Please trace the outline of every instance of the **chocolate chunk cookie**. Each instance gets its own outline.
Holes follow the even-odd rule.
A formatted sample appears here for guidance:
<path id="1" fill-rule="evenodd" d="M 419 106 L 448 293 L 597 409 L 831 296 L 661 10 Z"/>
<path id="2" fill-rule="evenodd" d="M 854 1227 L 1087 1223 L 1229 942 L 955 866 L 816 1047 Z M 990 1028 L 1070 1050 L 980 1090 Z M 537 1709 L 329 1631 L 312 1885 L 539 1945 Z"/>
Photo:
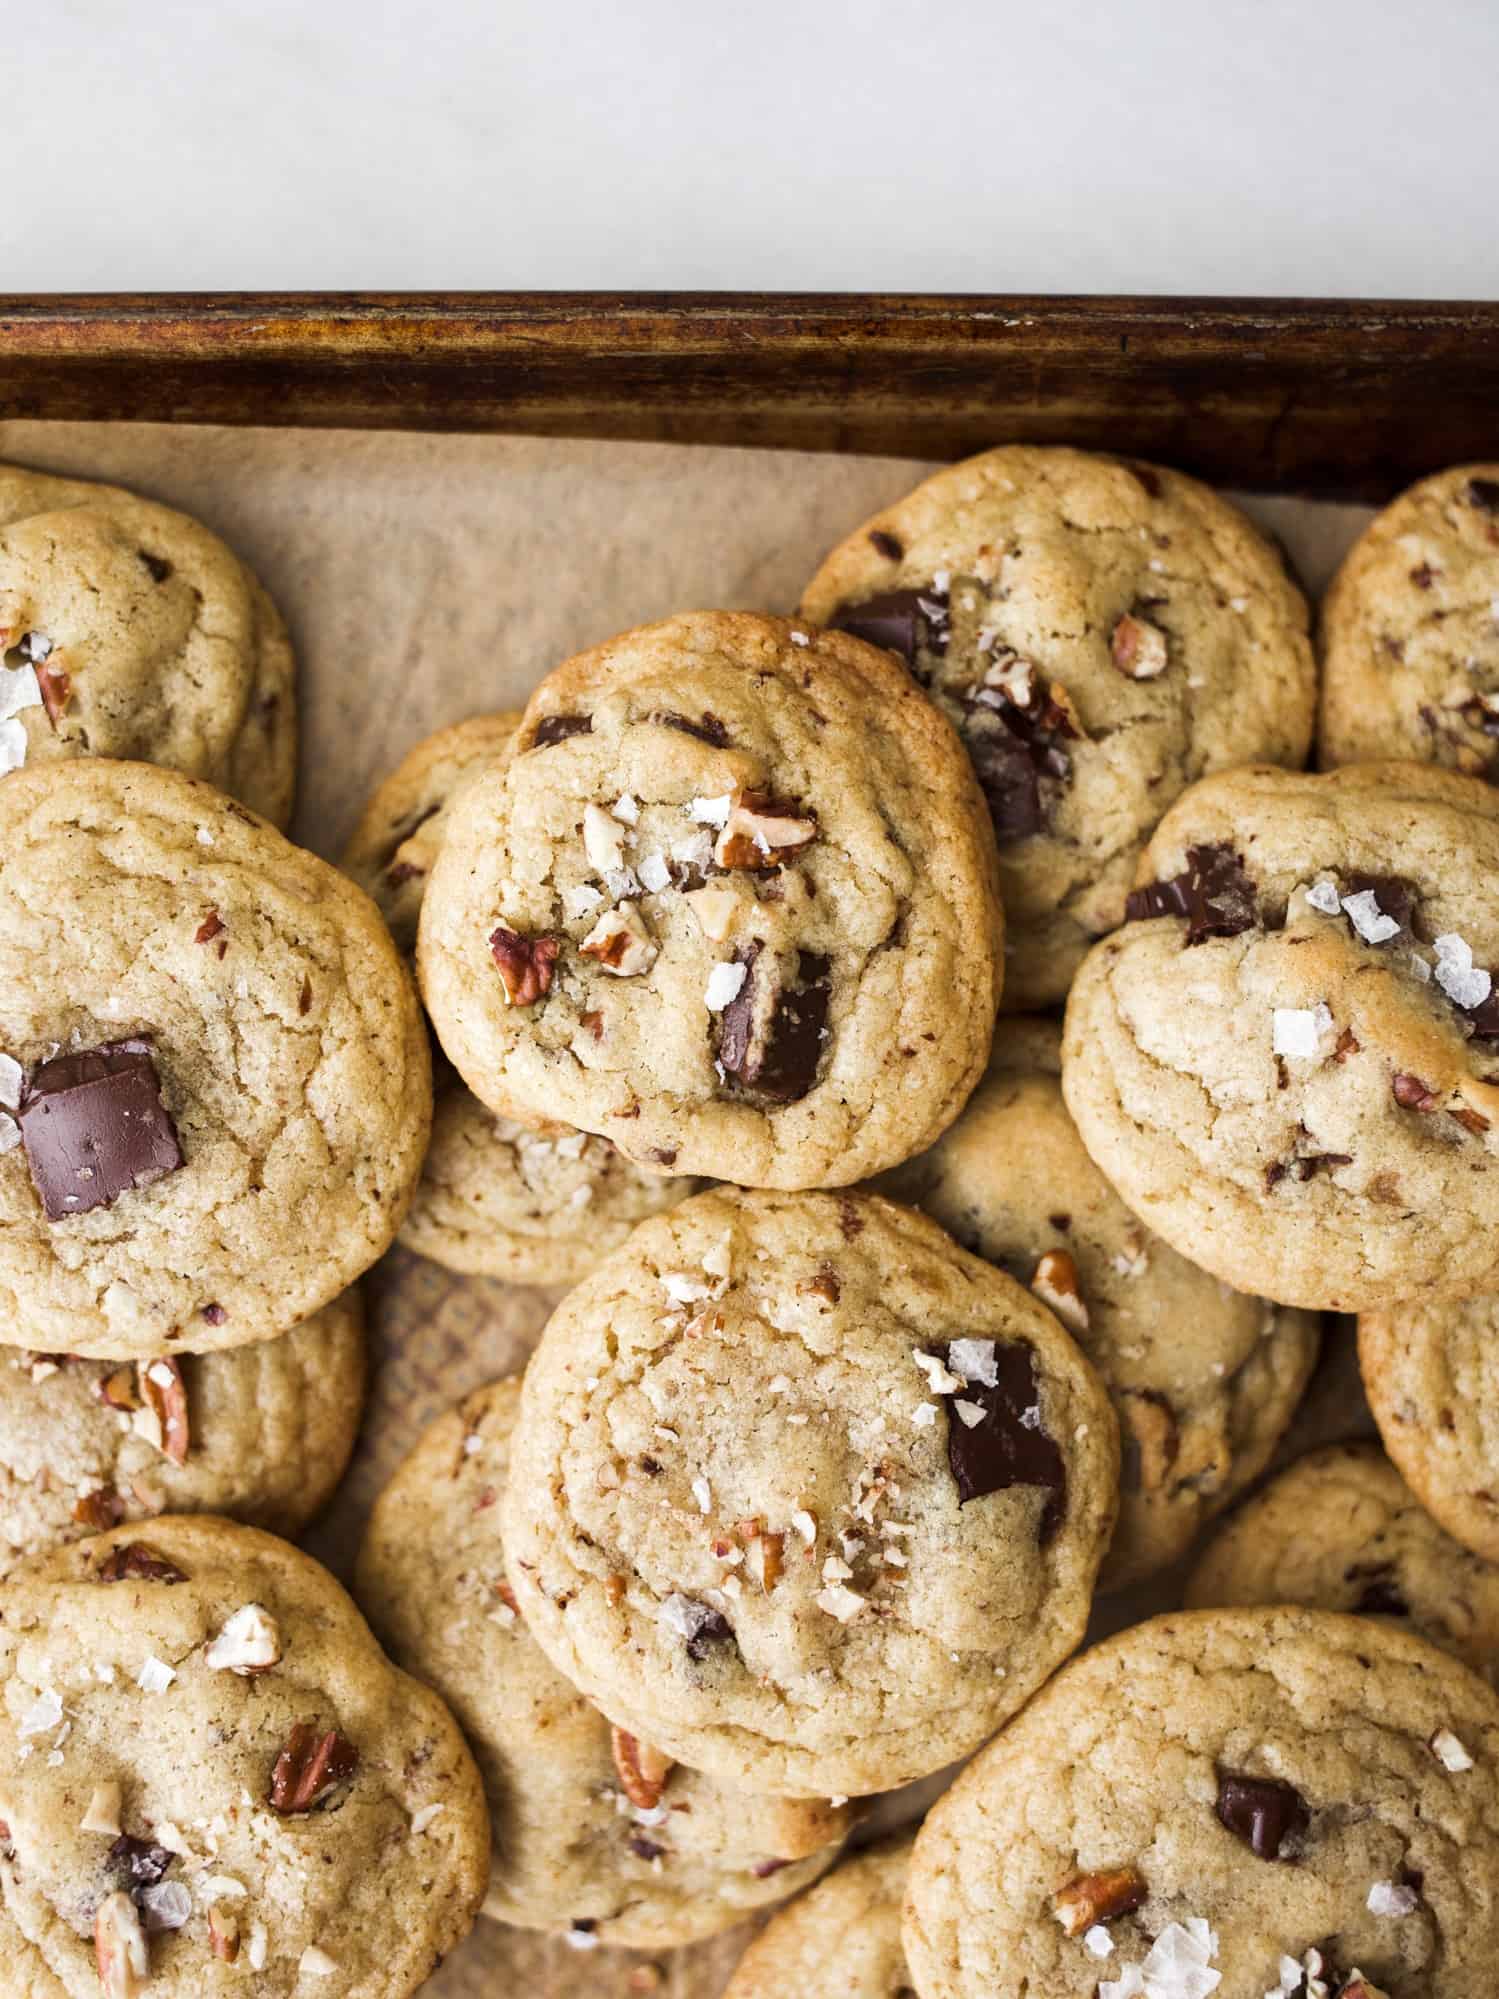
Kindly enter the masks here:
<path id="1" fill-rule="evenodd" d="M 24 1557 L 129 1520 L 140 1522 L 164 1511 L 226 1514 L 285 1535 L 295 1535 L 326 1502 L 343 1474 L 358 1428 L 364 1388 L 363 1311 L 357 1290 L 352 1290 L 279 1339 L 222 1351 L 122 1363 L 13 1349 L 0 1351 L 0 1576 Z"/>
<path id="2" fill-rule="evenodd" d="M 144 765 L 85 759 L 18 771 L 0 786 L 0 953 L 7 975 L 0 993 L 0 1341 L 46 1352 L 129 1359 L 242 1344 L 281 1333 L 335 1298 L 388 1244 L 411 1196 L 427 1135 L 431 1094 L 426 1039 L 412 986 L 372 905 L 351 883 L 205 784 Z"/>
<path id="3" fill-rule="evenodd" d="M 1396 1619 L 1492 1679 L 1499 1661 L 1499 1571 L 1450 1538 L 1416 1500 L 1382 1452 L 1372 1445 L 1342 1444 L 1309 1453 L 1248 1501 L 1215 1534 L 1188 1582 L 1186 1601 L 1192 1609 L 1241 1604 L 1287 1603 Z"/>
<path id="4" fill-rule="evenodd" d="M 1499 1285 L 1499 1058 L 1499 1000 L 1489 968 L 1499 961 L 1499 795 L 1481 782 L 1423 765 L 1354 766 L 1320 778 L 1255 768 L 1206 779 L 1175 806 L 1149 844 L 1126 926 L 1090 954 L 1068 1002 L 1063 1089 L 1086 1146 L 1131 1208 L 1179 1251 L 1229 1283 L 1299 1306 L 1358 1310 L 1417 1295 L 1448 1299 Z"/>
<path id="5" fill-rule="evenodd" d="M 1001 1021 L 989 1072 L 957 1121 L 928 1152 L 883 1178 L 883 1190 L 920 1206 L 967 1248 L 1031 1287 L 1076 1338 L 1108 1388 L 1121 1427 L 1123 1473 L 1119 1524 L 1099 1579 L 1102 1590 L 1120 1588 L 1167 1567 L 1188 1549 L 1201 1526 L 1263 1472 L 1305 1389 L 1320 1345 L 1317 1317 L 1230 1291 L 1144 1229 L 1089 1158 L 1064 1105 L 1059 1084 L 1059 1031 L 1051 1022 L 1022 1018 Z"/>
<path id="6" fill-rule="evenodd" d="M 724 1999 L 917 1999 L 900 1942 L 901 1904 L 912 1842 L 908 1839 L 884 1845 L 843 1863 L 819 1885 L 771 1921 L 745 1954 L 725 1991 Z"/>
<path id="7" fill-rule="evenodd" d="M 214 534 L 186 516 L 117 488 L 0 465 L 0 771 L 91 755 L 155 762 L 206 779 L 282 826 L 291 816 L 297 760 L 293 652 L 281 619 L 256 577 Z"/>
<path id="8" fill-rule="evenodd" d="M 558 668 L 536 691 L 505 764 L 482 774 L 457 803 L 422 909 L 418 958 L 427 1001 L 444 1048 L 479 1097 L 504 1115 L 556 1119 L 608 1137 L 639 1166 L 789 1188 L 852 1181 L 927 1144 L 956 1113 L 984 1064 L 1000 982 L 1000 918 L 991 834 L 957 737 L 886 652 L 762 616 L 702 612 L 629 633 Z"/>
<path id="9" fill-rule="evenodd" d="M 369 1999 L 406 1999 L 472 1924 L 488 1869 L 488 1825 L 479 1773 L 438 1697 L 389 1664 L 340 1587 L 312 1560 L 266 1534 L 209 1516 L 162 1518 L 35 1558 L 7 1578 L 0 1634 L 0 1886 L 5 1914 L 21 1937 L 21 1979 L 52 1977 L 71 1999 L 150 1993 L 152 1999 L 211 1999 L 252 1990 L 267 1999 L 325 1989 Z"/>
<path id="10" fill-rule="evenodd" d="M 1145 838 L 1180 791 L 1200 776 L 1254 759 L 1300 766 L 1310 749 L 1315 691 L 1307 608 L 1274 549 L 1238 510 L 1204 486 L 1170 470 L 1063 449 L 1007 445 L 940 472 L 865 524 L 830 554 L 804 593 L 804 614 L 896 650 L 961 730 L 995 823 L 1011 942 L 1005 1004 L 1022 1009 L 1060 1000 L 1092 940 L 1117 926 Z"/>
<path id="11" fill-rule="evenodd" d="M 911 1867 L 904 1943 L 922 1999 L 1306 1999 L 1488 1999 L 1499 1942 L 1499 1697 L 1471 1672 L 1426 1642 L 1378 1622 L 1300 1608 L 1209 1611 L 1156 1619 L 1096 1648 L 1061 1672 L 938 1802 L 918 1837 Z"/>
<path id="12" fill-rule="evenodd" d="M 1098 1378 L 1054 1318 L 1014 1281 L 957 1248 L 927 1219 L 872 1196 L 755 1195 L 713 1191 L 649 1222 L 566 1298 L 552 1318 L 527 1371 L 504 1521 L 507 1568 L 522 1617 L 551 1661 L 621 1728 L 680 1760 L 753 1791 L 808 1796 L 868 1793 L 919 1777 L 966 1753 L 1020 1706 L 1078 1641 L 1116 1508 L 1118 1429 Z"/>
<path id="13" fill-rule="evenodd" d="M 549 1663 L 529 1635 L 507 1578 L 495 1496 L 504 1490 L 521 1383 L 510 1379 L 477 1391 L 430 1427 L 376 1504 L 357 1567 L 359 1598 L 395 1658 L 448 1701 L 480 1763 L 495 1828 L 487 1913 L 506 1923 L 656 1949 L 708 1937 L 809 1883 L 830 1864 L 849 1825 L 847 1809 L 733 1792 L 609 1724 Z"/>
<path id="14" fill-rule="evenodd" d="M 447 727 L 418 743 L 371 795 L 343 854 L 341 865 L 377 904 L 403 954 L 414 952 L 421 905 L 427 881 L 443 841 L 453 806 L 466 784 L 505 753 L 521 719 L 520 710 L 479 716 Z"/>
<path id="15" fill-rule="evenodd" d="M 1360 1315 L 1359 1360 L 1366 1391 L 1387 1450 L 1420 1501 L 1457 1540 L 1490 1562 L 1499 1562 L 1499 1296 L 1489 1292 L 1457 1303 L 1426 1297 Z"/>
<path id="16" fill-rule="evenodd" d="M 1499 771 L 1495 740 L 1499 735 L 1499 464 L 1451 468 L 1408 489 L 1377 517 L 1351 549 L 1327 593 L 1321 616 L 1322 667 L 1319 754 L 1324 767 L 1394 757 L 1429 761 L 1492 779 Z"/>

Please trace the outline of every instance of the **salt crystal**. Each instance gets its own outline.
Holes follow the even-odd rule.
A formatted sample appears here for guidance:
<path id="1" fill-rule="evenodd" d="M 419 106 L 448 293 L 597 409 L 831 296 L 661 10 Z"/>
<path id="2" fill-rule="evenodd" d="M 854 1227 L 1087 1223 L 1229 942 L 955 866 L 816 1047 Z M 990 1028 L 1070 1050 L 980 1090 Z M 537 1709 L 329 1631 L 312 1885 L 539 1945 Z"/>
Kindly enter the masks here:
<path id="1" fill-rule="evenodd" d="M 995 1387 L 998 1379 L 995 1341 L 984 1339 L 960 1339 L 950 1343 L 947 1366 L 967 1383 L 977 1382 L 983 1386 Z"/>
<path id="2" fill-rule="evenodd" d="M 741 963 L 725 962 L 715 964 L 709 976 L 705 992 L 705 1004 L 709 1012 L 719 1013 L 737 997 L 744 985 L 747 975 L 747 967 Z"/>

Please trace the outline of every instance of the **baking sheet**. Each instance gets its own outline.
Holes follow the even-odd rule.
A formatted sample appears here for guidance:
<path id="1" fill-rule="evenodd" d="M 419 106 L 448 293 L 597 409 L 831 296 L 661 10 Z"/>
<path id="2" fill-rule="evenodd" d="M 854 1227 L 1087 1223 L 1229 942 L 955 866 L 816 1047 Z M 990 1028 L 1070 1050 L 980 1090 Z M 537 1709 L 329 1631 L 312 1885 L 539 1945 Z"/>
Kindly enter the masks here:
<path id="1" fill-rule="evenodd" d="M 440 725 L 486 710 L 520 706 L 538 678 L 561 659 L 628 626 L 689 607 L 789 609 L 825 548 L 932 468 L 914 461 L 694 447 L 384 433 L 0 422 L 0 457 L 58 472 L 116 480 L 200 516 L 253 563 L 287 617 L 301 664 L 303 741 L 297 839 L 335 859 L 367 793 L 411 745 Z M 461 1277 L 397 1250 L 368 1278 L 374 1379 L 361 1440 L 348 1479 L 305 1543 L 345 1578 L 372 1498 L 427 1422 L 475 1385 L 522 1367 L 557 1294 Z M 642 1999 L 716 1999 L 753 1926 L 692 1950 L 655 1955 L 602 1949 L 587 1953 L 484 1921 L 424 1990 L 435 1999 Z M 1272 497 L 1243 503 L 1284 541 L 1309 592 L 1318 593 L 1370 510 Z M 1290 1449 L 1367 1429 L 1346 1331 L 1333 1331 L 1323 1369 L 1293 1434 Z M 1172 1578 L 1105 1603 L 1095 1620 L 1098 1634 L 1174 1602 Z"/>

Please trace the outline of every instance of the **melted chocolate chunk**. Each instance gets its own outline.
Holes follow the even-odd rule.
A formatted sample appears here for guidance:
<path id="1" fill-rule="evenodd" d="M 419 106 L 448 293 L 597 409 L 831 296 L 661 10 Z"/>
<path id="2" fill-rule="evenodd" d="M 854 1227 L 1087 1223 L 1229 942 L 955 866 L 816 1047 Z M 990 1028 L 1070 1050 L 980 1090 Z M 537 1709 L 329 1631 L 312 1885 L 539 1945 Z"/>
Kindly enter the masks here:
<path id="1" fill-rule="evenodd" d="M 746 975 L 738 994 L 722 1011 L 718 1059 L 726 1075 L 777 1102 L 798 1101 L 813 1087 L 821 1055 L 830 1000 L 830 959 L 819 953 L 798 952 L 795 983 L 781 986 L 761 970 L 763 947 L 757 942 L 736 953 L 735 962 L 744 966 Z"/>
<path id="2" fill-rule="evenodd" d="M 154 1885 L 163 1878 L 176 1857 L 169 1849 L 123 1833 L 109 1848 L 108 1859 L 122 1886 L 132 1889 Z"/>
<path id="3" fill-rule="evenodd" d="M 1059 786 L 1071 775 L 1072 759 L 1062 744 L 1079 736 L 1073 719 L 1037 674 L 1030 672 L 1028 697 L 1021 702 L 1007 686 L 980 685 L 967 699 L 962 733 L 1000 841 L 1023 838 L 1045 829 Z"/>
<path id="4" fill-rule="evenodd" d="M 1272 1861 L 1295 1858 L 1284 1851 L 1287 1841 L 1296 1842 L 1310 1827 L 1310 1811 L 1303 1797 L 1290 1784 L 1219 1770 L 1216 1812 L 1221 1823 L 1263 1860 Z"/>
<path id="5" fill-rule="evenodd" d="M 841 606 L 831 621 L 832 627 L 898 654 L 912 670 L 917 666 L 919 652 L 945 655 L 949 634 L 948 595 L 931 586 L 924 590 L 900 589 L 880 593 L 860 603 Z"/>
<path id="6" fill-rule="evenodd" d="M 878 553 L 892 561 L 900 561 L 904 554 L 903 545 L 896 536 L 882 529 L 871 529 L 868 534 L 868 540 Z"/>
<path id="7" fill-rule="evenodd" d="M 1358 1596 L 1352 1607 L 1356 1614 L 1406 1618 L 1410 1616 L 1410 1606 L 1399 1586 L 1393 1563 L 1352 1565 L 1345 1572 L 1345 1580 L 1351 1584 L 1361 1585 Z"/>
<path id="8" fill-rule="evenodd" d="M 1490 967 L 1490 974 L 1492 983 L 1489 995 L 1474 1008 L 1460 1007 L 1459 1011 L 1465 1015 L 1470 1024 L 1472 1038 L 1481 1041 L 1499 1041 L 1499 968 Z"/>
<path id="9" fill-rule="evenodd" d="M 1126 921 L 1136 921 L 1165 915 L 1187 918 L 1186 945 L 1194 945 L 1210 937 L 1232 937 L 1252 929 L 1258 919 L 1255 886 L 1244 871 L 1240 858 L 1226 845 L 1188 848 L 1188 867 L 1178 876 L 1131 891 L 1126 900 Z"/>
<path id="10" fill-rule="evenodd" d="M 726 747 L 730 741 L 729 731 L 724 723 L 708 710 L 695 720 L 674 711 L 656 711 L 650 718 L 653 722 L 693 737 L 715 747 Z"/>
<path id="11" fill-rule="evenodd" d="M 142 549 L 137 551 L 140 558 L 155 582 L 161 583 L 169 579 L 173 572 L 171 562 L 149 551 Z"/>
<path id="12" fill-rule="evenodd" d="M 995 1349 L 997 1380 L 992 1387 L 970 1380 L 957 1397 L 947 1395 L 949 1465 L 959 1492 L 960 1504 L 1019 1485 L 1041 1487 L 1046 1494 L 1037 1536 L 1042 1547 L 1051 1541 L 1066 1517 L 1067 1475 L 1060 1447 L 1043 1426 L 1034 1349 L 1026 1342 L 999 1342 Z M 951 1406 L 955 1398 L 974 1403 L 985 1411 L 982 1420 L 970 1428 Z M 937 1348 L 945 1363 L 947 1349 Z"/>
<path id="13" fill-rule="evenodd" d="M 1483 478 L 1474 478 L 1469 481 L 1467 492 L 1470 503 L 1482 511 L 1499 516 L 1499 481 Z"/>
<path id="14" fill-rule="evenodd" d="M 174 1123 L 163 1102 L 149 1039 L 130 1039 L 49 1060 L 32 1072 L 17 1116 L 33 1182 L 48 1220 L 58 1220 L 112 1204 L 122 1193 L 150 1184 L 182 1166 L 184 1160 Z"/>
<path id="15" fill-rule="evenodd" d="M 548 746 L 577 735 L 592 733 L 592 720 L 590 715 L 564 714 L 545 717 L 535 728 L 530 747 L 534 749 Z"/>

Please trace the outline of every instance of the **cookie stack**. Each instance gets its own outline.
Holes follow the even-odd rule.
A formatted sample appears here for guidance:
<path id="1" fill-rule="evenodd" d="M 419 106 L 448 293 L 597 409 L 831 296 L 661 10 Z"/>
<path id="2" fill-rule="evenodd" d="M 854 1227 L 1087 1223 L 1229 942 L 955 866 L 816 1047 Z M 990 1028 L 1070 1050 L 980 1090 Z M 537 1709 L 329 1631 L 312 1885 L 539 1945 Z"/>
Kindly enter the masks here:
<path id="1" fill-rule="evenodd" d="M 12 1573 L 0 1588 L 0 1923 L 31 1994 L 411 1993 L 476 1912 L 588 1948 L 697 1941 L 804 1889 L 743 1957 L 731 1999 L 1481 1999 L 1499 1940 L 1499 1456 L 1489 1179 L 1499 1111 L 1499 813 L 1486 777 L 1499 691 L 1499 476 L 1464 468 L 1397 501 L 1355 548 L 1325 606 L 1320 681 L 1305 601 L 1273 547 L 1222 497 L 1165 468 L 1032 447 L 1000 449 L 932 478 L 829 555 L 794 618 L 698 612 L 624 634 L 550 672 L 524 708 L 460 724 L 419 746 L 374 795 L 336 876 L 203 780 L 246 789 L 291 721 L 289 681 L 263 706 L 275 616 L 226 550 L 211 572 L 255 609 L 199 671 L 190 630 L 141 622 L 207 536 L 122 495 L 14 474 L 0 779 L 0 1272 L 17 1351 L 0 1425 Z M 523 1378 L 480 1385 L 426 1433 L 373 1508 L 354 1589 L 389 1658 L 328 1574 L 257 1526 L 294 1534 L 340 1475 L 360 1397 L 346 1287 L 395 1239 L 461 1272 L 565 1286 Z M 1329 1312 L 1349 1313 L 1382 1440 L 1328 1445 L 1261 1484 L 1303 1401 Z M 871 1799 L 974 1758 L 918 1831 L 834 1865 Z M 411 967 L 441 1056 L 432 1129 L 428 1053 Z M 211 735 L 232 694 L 260 735 Z M 1076 1656 L 1096 1603 L 1112 1635 Z"/>

